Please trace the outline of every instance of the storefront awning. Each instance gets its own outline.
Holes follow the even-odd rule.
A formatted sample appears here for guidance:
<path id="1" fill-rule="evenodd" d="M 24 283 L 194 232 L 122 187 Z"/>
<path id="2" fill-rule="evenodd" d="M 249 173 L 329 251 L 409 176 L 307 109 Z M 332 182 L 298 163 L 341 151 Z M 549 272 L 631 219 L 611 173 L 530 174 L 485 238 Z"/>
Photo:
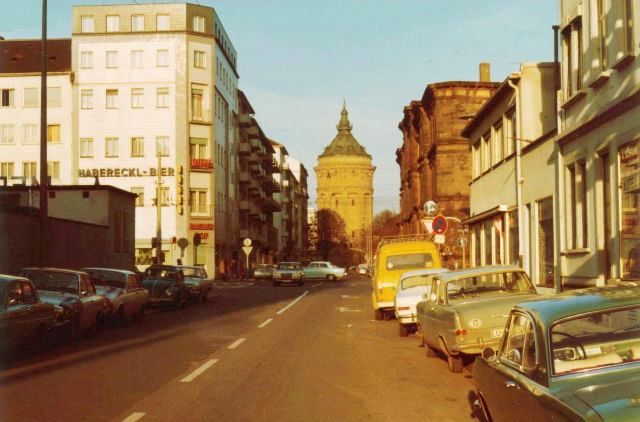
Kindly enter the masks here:
<path id="1" fill-rule="evenodd" d="M 505 213 L 508 209 L 507 205 L 501 204 L 494 207 L 479 214 L 477 214 L 461 221 L 463 225 L 469 225 L 477 222 L 482 221 L 499 214 Z"/>

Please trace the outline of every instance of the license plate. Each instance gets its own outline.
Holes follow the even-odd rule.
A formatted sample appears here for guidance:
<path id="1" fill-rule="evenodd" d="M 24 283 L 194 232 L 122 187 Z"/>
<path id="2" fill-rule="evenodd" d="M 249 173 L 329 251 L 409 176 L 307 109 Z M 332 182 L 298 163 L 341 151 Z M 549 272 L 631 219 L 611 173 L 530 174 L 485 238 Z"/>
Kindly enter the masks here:
<path id="1" fill-rule="evenodd" d="M 491 335 L 493 338 L 497 338 L 502 337 L 504 329 L 503 328 L 499 328 L 497 329 L 492 329 L 491 331 Z"/>

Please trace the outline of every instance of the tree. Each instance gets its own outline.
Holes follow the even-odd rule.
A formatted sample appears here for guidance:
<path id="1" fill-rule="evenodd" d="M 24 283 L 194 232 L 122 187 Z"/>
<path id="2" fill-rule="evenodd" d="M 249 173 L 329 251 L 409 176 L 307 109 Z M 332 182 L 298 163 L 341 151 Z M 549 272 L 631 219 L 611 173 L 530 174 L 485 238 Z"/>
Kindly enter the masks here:
<path id="1" fill-rule="evenodd" d="M 400 215 L 393 212 L 393 211 L 386 209 L 375 215 L 373 219 L 372 226 L 372 230 L 374 238 L 377 237 L 399 235 L 399 228 L 398 224 L 400 221 Z"/>
<path id="2" fill-rule="evenodd" d="M 333 250 L 347 244 L 346 227 L 344 220 L 334 211 L 329 209 L 321 209 L 316 213 L 317 225 L 317 245 L 319 254 L 321 255 L 323 260 L 329 260 Z"/>

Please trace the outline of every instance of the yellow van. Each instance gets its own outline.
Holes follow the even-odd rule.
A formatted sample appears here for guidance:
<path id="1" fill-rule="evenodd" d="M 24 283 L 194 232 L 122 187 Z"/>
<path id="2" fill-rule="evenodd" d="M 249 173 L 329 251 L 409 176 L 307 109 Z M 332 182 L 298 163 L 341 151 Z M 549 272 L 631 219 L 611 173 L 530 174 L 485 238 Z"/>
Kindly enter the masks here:
<path id="1" fill-rule="evenodd" d="M 425 236 L 421 237 L 415 236 L 406 236 L 384 237 L 379 244 L 374 261 L 372 278 L 372 298 L 375 320 L 382 320 L 387 315 L 392 315 L 394 311 L 395 288 L 400 276 L 407 271 L 429 268 L 441 268 L 442 264 L 437 246 Z"/>

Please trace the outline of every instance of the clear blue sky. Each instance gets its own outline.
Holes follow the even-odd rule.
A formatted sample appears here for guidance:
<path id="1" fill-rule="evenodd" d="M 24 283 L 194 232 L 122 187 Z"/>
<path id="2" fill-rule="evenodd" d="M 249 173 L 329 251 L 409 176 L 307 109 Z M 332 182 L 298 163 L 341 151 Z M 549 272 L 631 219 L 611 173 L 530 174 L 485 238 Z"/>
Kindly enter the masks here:
<path id="1" fill-rule="evenodd" d="M 376 212 L 386 208 L 399 210 L 399 168 L 395 162 L 395 151 L 402 143 L 401 133 L 397 128 L 404 106 L 414 99 L 420 99 L 427 83 L 451 80 L 478 80 L 478 63 L 486 61 L 492 65 L 492 80 L 501 81 L 522 62 L 549 61 L 553 60 L 553 34 L 551 26 L 558 21 L 557 1 L 543 0 L 200 0 L 191 2 L 215 7 L 238 53 L 240 88 L 246 93 L 256 112 L 255 116 L 267 135 L 285 144 L 291 155 L 303 162 L 310 174 L 311 207 L 315 205 L 315 176 L 313 170 L 317 157 L 334 137 L 343 97 L 347 103 L 354 135 L 373 157 L 376 170 L 374 181 L 374 208 Z M 40 37 L 41 0 L 1 0 L 0 33 L 5 39 Z M 94 0 L 49 0 L 49 37 L 71 37 L 71 6 L 75 4 L 135 3 L 136 1 Z M 137 0 L 138 3 L 153 3 L 147 0 Z"/>

